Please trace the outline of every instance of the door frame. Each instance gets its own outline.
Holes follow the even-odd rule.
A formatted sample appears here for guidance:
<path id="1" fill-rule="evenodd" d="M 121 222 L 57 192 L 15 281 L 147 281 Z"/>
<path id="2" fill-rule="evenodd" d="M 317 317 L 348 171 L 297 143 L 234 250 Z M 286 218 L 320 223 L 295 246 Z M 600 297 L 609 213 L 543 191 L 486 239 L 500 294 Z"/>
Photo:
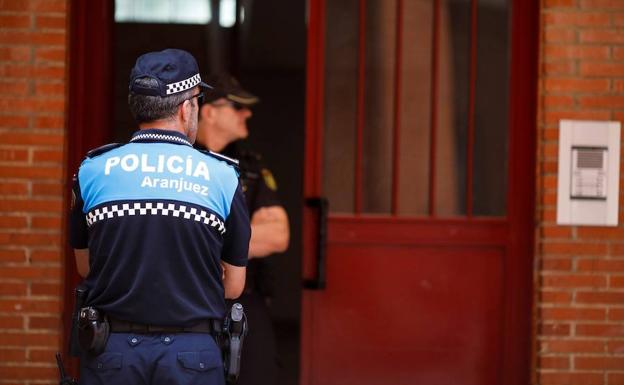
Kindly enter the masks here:
<path id="1" fill-rule="evenodd" d="M 505 245 L 508 255 L 505 271 L 515 272 L 505 276 L 505 293 L 503 352 L 501 374 L 502 384 L 523 385 L 529 382 L 531 369 L 533 289 L 533 271 L 535 220 L 537 104 L 539 30 L 539 1 L 512 0 L 509 118 L 509 149 L 507 214 L 509 230 Z M 322 193 L 322 167 L 324 72 L 325 0 L 308 0 L 308 21 L 307 52 L 304 187 L 304 199 L 319 197 Z M 314 318 L 312 304 L 315 292 L 303 290 L 301 303 L 302 309 L 300 384 L 305 385 L 312 384 L 313 364 L 310 359 L 312 344 L 314 340 L 313 329 L 304 325 Z M 316 228 L 316 220 L 314 210 L 303 207 L 303 221 L 302 279 L 309 279 L 314 273 L 314 263 L 316 252 L 316 238 L 308 229 Z M 429 223 L 450 234 L 457 222 L 445 219 L 426 219 Z M 469 223 L 478 226 L 479 219 L 468 219 Z"/>

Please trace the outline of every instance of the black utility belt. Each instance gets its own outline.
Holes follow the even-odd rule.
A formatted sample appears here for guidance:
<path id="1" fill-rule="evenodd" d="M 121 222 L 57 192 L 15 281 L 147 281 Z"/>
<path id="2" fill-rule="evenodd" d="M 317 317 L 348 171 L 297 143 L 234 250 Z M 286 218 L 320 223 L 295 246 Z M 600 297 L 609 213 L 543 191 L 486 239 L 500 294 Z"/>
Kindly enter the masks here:
<path id="1" fill-rule="evenodd" d="M 110 332 L 117 333 L 134 333 L 138 334 L 161 333 L 207 333 L 211 334 L 216 330 L 215 326 L 215 322 L 221 322 L 214 320 L 209 320 L 201 321 L 192 326 L 186 327 L 164 326 L 135 323 L 117 319 L 109 316 L 108 319 L 110 327 Z"/>

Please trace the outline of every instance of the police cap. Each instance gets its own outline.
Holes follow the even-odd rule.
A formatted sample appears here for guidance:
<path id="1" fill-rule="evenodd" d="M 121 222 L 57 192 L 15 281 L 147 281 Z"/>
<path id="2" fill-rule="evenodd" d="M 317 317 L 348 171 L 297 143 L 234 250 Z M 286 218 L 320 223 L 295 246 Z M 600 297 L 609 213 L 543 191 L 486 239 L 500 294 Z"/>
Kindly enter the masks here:
<path id="1" fill-rule="evenodd" d="M 188 90 L 196 86 L 210 89 L 212 87 L 201 81 L 198 66 L 194 57 L 186 51 L 178 49 L 164 49 L 166 50 L 155 52 L 149 52 L 140 56 L 131 71 L 129 86 L 129 91 L 136 94 L 165 97 Z M 155 79 L 158 83 L 158 88 L 146 87 L 135 80 L 145 77 Z"/>
<path id="2" fill-rule="evenodd" d="M 259 98 L 243 88 L 237 79 L 230 74 L 225 72 L 222 73 L 214 74 L 208 77 L 208 82 L 214 87 L 206 93 L 207 102 L 211 102 L 221 98 L 224 98 L 230 101 L 243 106 L 250 106 L 256 104 L 259 100 Z"/>

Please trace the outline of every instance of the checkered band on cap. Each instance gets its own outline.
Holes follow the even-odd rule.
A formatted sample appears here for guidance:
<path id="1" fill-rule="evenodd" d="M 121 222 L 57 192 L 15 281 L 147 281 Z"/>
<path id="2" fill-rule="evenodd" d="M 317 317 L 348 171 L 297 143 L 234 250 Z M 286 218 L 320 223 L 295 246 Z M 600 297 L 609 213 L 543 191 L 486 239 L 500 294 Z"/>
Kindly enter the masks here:
<path id="1" fill-rule="evenodd" d="M 185 91 L 194 87 L 201 82 L 201 78 L 199 73 L 189 78 L 175 83 L 171 83 L 166 85 L 166 94 L 169 95 Z"/>
<path id="2" fill-rule="evenodd" d="M 94 223 L 115 217 L 156 215 L 165 216 L 170 216 L 182 219 L 195 221 L 209 226 L 222 235 L 226 232 L 224 222 L 214 214 L 207 211 L 177 203 L 153 202 L 136 202 L 132 203 L 119 203 L 102 206 L 88 212 L 86 218 L 88 226 L 92 226 Z"/>

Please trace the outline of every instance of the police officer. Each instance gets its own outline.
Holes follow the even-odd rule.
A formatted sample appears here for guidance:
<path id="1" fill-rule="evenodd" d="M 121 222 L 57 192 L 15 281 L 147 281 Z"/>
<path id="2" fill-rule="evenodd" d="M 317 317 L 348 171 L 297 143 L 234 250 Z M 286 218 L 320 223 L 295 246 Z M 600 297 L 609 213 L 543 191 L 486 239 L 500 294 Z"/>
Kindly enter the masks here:
<path id="1" fill-rule="evenodd" d="M 250 327 L 245 343 L 241 363 L 241 373 L 238 381 L 238 385 L 250 385 L 254 384 L 271 385 L 276 383 L 277 373 L 275 339 L 269 312 L 268 302 L 273 294 L 271 265 L 264 258 L 274 253 L 286 251 L 289 240 L 289 230 L 288 217 L 277 196 L 277 186 L 272 174 L 261 159 L 260 155 L 245 148 L 241 140 L 247 138 L 248 132 L 246 122 L 252 114 L 249 108 L 258 102 L 258 98 L 244 89 L 236 79 L 227 73 L 210 76 L 209 81 L 214 88 L 207 93 L 207 103 L 201 107 L 196 147 L 223 153 L 230 157 L 239 159 L 247 206 L 250 212 L 252 232 L 249 251 L 249 261 L 246 284 L 243 295 L 237 300 L 245 307 Z"/>
<path id="2" fill-rule="evenodd" d="M 140 128 L 128 143 L 103 146 L 88 153 L 75 178 L 71 214 L 71 243 L 75 250 L 77 266 L 88 289 L 86 305 L 105 315 L 111 331 L 102 354 L 85 353 L 81 360 L 81 384 L 224 384 L 224 376 L 221 354 L 212 335 L 216 320 L 222 320 L 226 311 L 225 299 L 238 297 L 243 290 L 250 232 L 248 215 L 236 167 L 224 157 L 198 151 L 191 146 L 196 136 L 198 113 L 206 84 L 201 81 L 196 61 L 188 52 L 174 49 L 140 55 L 131 73 L 128 99 L 130 109 Z"/>

